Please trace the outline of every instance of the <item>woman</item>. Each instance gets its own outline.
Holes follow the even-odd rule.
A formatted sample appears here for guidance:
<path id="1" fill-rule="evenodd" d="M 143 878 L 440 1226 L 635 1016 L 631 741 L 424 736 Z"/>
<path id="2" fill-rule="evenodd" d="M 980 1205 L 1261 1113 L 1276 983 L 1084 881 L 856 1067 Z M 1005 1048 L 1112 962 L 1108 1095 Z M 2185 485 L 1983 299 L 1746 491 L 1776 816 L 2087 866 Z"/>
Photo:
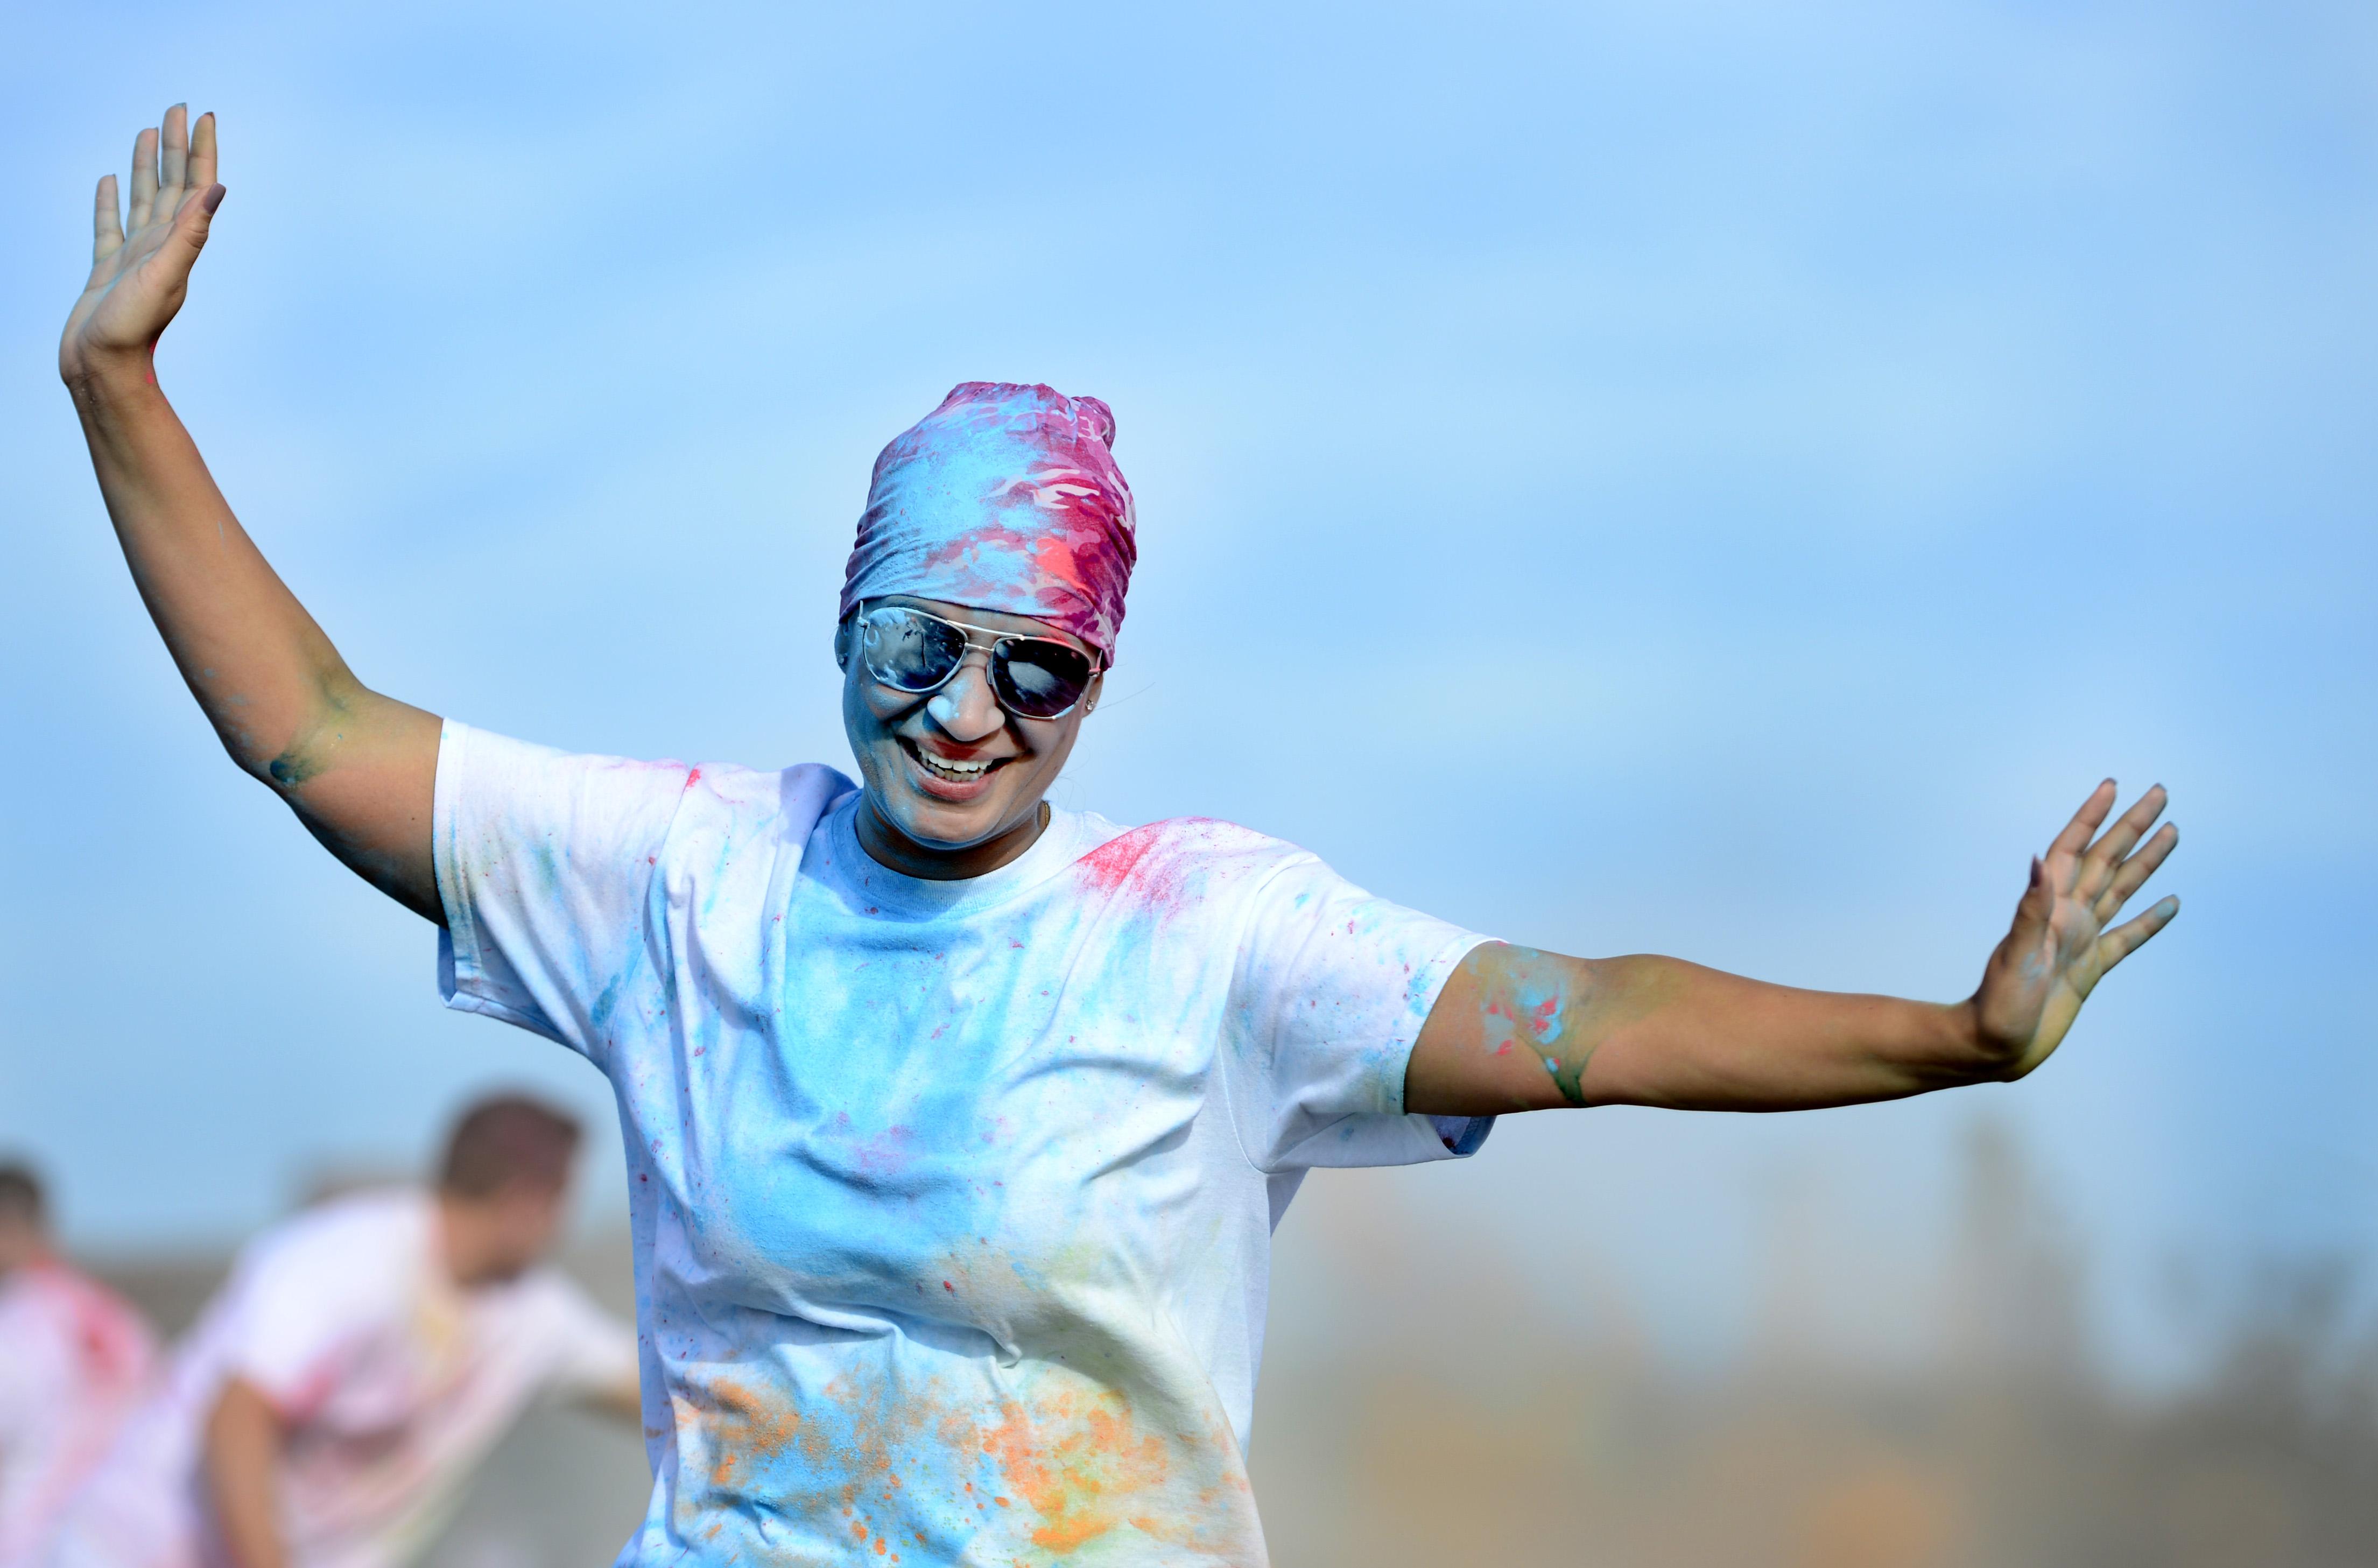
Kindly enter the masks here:
<path id="1" fill-rule="evenodd" d="M 111 177 L 100 185 L 93 279 L 68 322 L 60 356 L 129 565 L 174 657 L 230 752 L 354 871 L 441 927 L 441 980 L 450 1003 L 531 1028 L 587 1055 L 615 1084 L 629 1152 L 654 1499 L 622 1562 L 1255 1563 L 1265 1554 L 1243 1466 L 1272 1226 L 1306 1168 L 1466 1156 L 1501 1112 L 1612 1104 L 1744 1110 L 1836 1105 L 2023 1076 L 2052 1052 L 2098 978 L 2173 917 L 2173 900 L 2105 929 L 2177 841 L 2155 789 L 2101 835 L 2116 793 L 2102 784 L 2050 847 L 1973 997 L 1955 1006 L 1792 991 L 1652 956 L 1591 961 L 1501 945 L 1369 897 L 1297 849 L 1226 824 L 1186 819 L 1131 830 L 1043 801 L 1097 701 L 1123 615 L 1135 526 L 1105 405 L 1039 388 L 967 383 L 883 453 L 850 561 L 835 643 L 861 788 L 816 765 L 774 772 L 567 756 L 441 720 L 363 687 L 242 532 L 156 384 L 150 362 L 221 199 L 212 121 L 174 111 L 138 142 L 126 233 Z"/>

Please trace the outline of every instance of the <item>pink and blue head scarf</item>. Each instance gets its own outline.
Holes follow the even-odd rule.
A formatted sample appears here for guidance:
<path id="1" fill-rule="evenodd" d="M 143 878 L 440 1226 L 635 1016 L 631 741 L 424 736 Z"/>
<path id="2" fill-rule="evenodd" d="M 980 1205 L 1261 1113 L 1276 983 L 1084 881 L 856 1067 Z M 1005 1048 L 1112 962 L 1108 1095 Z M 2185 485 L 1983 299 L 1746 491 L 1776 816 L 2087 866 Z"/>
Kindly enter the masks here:
<path id="1" fill-rule="evenodd" d="M 1116 427 L 1110 407 L 1096 397 L 1068 398 L 1044 385 L 970 382 L 956 386 L 932 413 L 889 443 L 879 455 L 842 589 L 840 614 L 847 618 L 864 599 L 904 595 L 1045 621 L 1096 648 L 1110 664 L 1136 551 L 1135 510 L 1130 489 L 1111 454 Z"/>

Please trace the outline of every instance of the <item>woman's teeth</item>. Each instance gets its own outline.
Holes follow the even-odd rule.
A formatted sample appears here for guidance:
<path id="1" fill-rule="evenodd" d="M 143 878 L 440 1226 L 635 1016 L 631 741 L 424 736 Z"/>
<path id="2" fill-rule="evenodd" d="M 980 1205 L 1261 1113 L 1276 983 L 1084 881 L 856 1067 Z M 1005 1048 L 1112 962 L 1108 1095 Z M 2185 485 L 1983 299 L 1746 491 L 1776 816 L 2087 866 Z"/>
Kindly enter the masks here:
<path id="1" fill-rule="evenodd" d="M 929 773 L 952 782 L 972 782 L 979 779 L 996 764 L 991 760 L 965 762 L 935 757 L 918 749 L 911 754 Z"/>

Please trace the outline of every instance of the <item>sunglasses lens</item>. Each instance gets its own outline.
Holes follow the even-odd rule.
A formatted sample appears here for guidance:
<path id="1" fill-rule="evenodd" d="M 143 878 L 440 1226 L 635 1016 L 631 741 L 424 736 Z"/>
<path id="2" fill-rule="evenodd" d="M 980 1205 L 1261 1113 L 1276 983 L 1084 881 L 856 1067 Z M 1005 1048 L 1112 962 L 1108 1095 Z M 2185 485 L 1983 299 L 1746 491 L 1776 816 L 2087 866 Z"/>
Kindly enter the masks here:
<path id="1" fill-rule="evenodd" d="M 1051 718 L 1065 713 L 1080 700 L 1094 672 L 1089 657 L 1068 645 L 1045 639 L 1004 638 L 992 650 L 991 669 L 995 694 L 1009 710 L 1026 718 Z"/>
<path id="2" fill-rule="evenodd" d="M 899 691 L 919 693 L 934 690 L 947 681 L 966 655 L 965 633 L 944 621 L 901 607 L 883 607 L 864 614 L 859 627 L 861 654 L 870 675 L 879 682 Z"/>

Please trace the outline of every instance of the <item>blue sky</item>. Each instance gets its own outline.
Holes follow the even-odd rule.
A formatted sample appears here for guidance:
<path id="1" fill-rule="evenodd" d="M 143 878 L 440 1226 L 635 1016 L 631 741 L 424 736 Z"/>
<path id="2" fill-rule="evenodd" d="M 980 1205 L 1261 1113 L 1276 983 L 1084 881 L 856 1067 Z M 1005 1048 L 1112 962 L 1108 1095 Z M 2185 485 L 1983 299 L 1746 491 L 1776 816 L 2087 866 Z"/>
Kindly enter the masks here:
<path id="1" fill-rule="evenodd" d="M 567 747 L 764 763 L 845 756 L 825 639 L 872 453 L 961 379 L 1037 380 L 1110 401 L 1142 514 L 1142 565 L 1112 685 L 1060 795 L 1120 819 L 1219 814 L 1303 842 L 1377 891 L 1509 938 L 1577 952 L 1667 951 L 1780 981 L 1950 997 L 1969 989 L 2038 848 L 2098 777 L 2169 784 L 2186 842 L 2158 884 L 2188 902 L 2180 922 L 2103 989 L 2061 1056 L 2029 1082 L 1928 1103 L 1772 1120 L 1607 1113 L 1519 1122 L 1414 1209 L 1416 1225 L 1497 1222 L 1547 1260 L 1598 1259 L 1686 1349 L 1736 1336 L 1779 1184 L 1822 1192 L 1864 1321 L 1901 1321 L 1938 1236 L 1960 1131 L 1984 1113 L 2015 1127 L 2089 1250 L 2101 1325 L 2141 1367 L 2170 1355 L 2158 1284 L 2172 1269 L 2378 1246 L 2371 962 L 2373 502 L 2378 502 L 2378 21 L 2355 6 L 1951 5 L 1101 7 L 249 7 L 195 27 L 178 8 L 20 7 L 0 70 L 0 117 L 18 168 L 0 271 L 0 588 L 18 892 L 5 904 L 0 1140 L 49 1166 L 73 1236 L 93 1247 L 214 1240 L 275 1213 L 313 1165 L 416 1161 L 456 1097 L 485 1082 L 536 1082 L 605 1116 L 601 1080 L 546 1043 L 437 1008 L 430 930 L 349 877 L 222 757 L 149 629 L 111 542 L 53 355 L 86 260 L 88 187 L 174 99 L 222 115 L 229 198 L 160 372 L 246 523 L 368 682 L 440 713 Z"/>

